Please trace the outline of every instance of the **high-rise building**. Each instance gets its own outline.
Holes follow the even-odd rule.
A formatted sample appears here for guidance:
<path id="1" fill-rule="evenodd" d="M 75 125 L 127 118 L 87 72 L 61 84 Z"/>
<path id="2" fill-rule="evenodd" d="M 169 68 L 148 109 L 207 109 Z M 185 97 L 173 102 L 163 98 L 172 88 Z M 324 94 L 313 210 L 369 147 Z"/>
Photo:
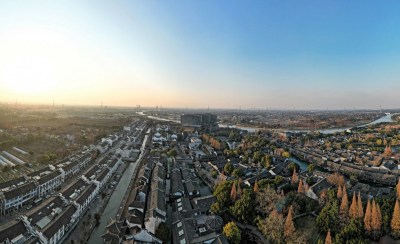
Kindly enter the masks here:
<path id="1" fill-rule="evenodd" d="M 195 127 L 199 127 L 206 126 L 204 127 L 211 126 L 216 126 L 217 124 L 217 116 L 212 114 L 207 113 L 205 114 L 182 114 L 181 117 L 181 124 L 182 126 Z"/>

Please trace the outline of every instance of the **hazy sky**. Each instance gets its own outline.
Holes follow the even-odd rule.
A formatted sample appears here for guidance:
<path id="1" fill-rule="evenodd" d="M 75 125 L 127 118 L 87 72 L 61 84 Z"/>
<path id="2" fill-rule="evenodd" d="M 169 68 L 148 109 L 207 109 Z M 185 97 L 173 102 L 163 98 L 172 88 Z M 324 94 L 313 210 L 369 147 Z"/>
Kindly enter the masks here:
<path id="1" fill-rule="evenodd" d="M 155 1 L 151 0 L 133 1 L 13 1 L 0 1 L 0 101 L 14 103 L 17 98 L 20 103 L 28 102 L 52 104 L 53 98 L 57 104 L 95 104 L 134 106 L 138 104 L 150 106 L 176 107 L 283 108 L 359 108 L 400 107 L 400 1 L 347 1 L 317 1 L 255 0 L 249 1 L 197 0 Z"/>

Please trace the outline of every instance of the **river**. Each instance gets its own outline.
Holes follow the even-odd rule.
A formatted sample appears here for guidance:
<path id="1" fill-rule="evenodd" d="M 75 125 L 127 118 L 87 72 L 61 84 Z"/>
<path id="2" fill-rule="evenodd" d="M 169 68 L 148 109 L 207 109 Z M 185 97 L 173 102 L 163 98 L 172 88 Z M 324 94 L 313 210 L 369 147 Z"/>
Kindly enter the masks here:
<path id="1" fill-rule="evenodd" d="M 115 218 L 120 207 L 122 201 L 127 192 L 127 190 L 136 167 L 138 165 L 144 154 L 144 150 L 148 135 L 145 135 L 143 143 L 141 148 L 141 152 L 138 158 L 135 162 L 129 164 L 129 165 L 123 174 L 118 184 L 113 192 L 109 201 L 102 214 L 99 226 L 95 228 L 90 237 L 88 241 L 89 244 L 96 244 L 103 243 L 101 236 L 104 232 L 110 218 Z"/>
<path id="2" fill-rule="evenodd" d="M 338 132 L 342 132 L 356 127 L 359 128 L 380 123 L 386 123 L 393 122 L 392 115 L 391 113 L 369 123 L 353 127 L 334 128 L 328 129 L 323 129 L 317 130 L 321 133 L 326 134 L 332 134 Z M 245 130 L 251 133 L 253 133 L 260 129 L 259 128 L 253 127 L 249 127 L 234 125 L 219 124 L 220 127 L 225 128 L 234 128 L 242 130 Z M 288 132 L 305 132 L 307 133 L 311 131 L 309 130 L 293 130 L 287 129 L 289 130 L 282 129 L 283 131 Z"/>
<path id="3" fill-rule="evenodd" d="M 369 123 L 353 127 L 333 128 L 327 129 L 323 129 L 317 130 L 321 133 L 326 134 L 332 134 L 338 132 L 342 132 L 355 127 L 359 128 L 380 123 L 386 123 L 393 122 L 392 116 L 396 114 L 388 114 L 380 118 Z M 219 127 L 224 128 L 233 128 L 242 130 L 247 131 L 250 133 L 254 133 L 261 128 L 254 127 L 235 125 L 222 124 L 218 124 Z M 175 120 L 157 117 L 147 115 L 147 117 L 151 119 L 156 119 L 156 120 L 172 122 L 176 123 L 180 123 L 181 122 Z M 279 131 L 292 132 L 303 132 L 307 133 L 311 131 L 309 130 L 298 130 L 282 129 L 278 129 Z M 144 116 L 146 116 L 145 112 L 137 112 L 137 114 Z"/>

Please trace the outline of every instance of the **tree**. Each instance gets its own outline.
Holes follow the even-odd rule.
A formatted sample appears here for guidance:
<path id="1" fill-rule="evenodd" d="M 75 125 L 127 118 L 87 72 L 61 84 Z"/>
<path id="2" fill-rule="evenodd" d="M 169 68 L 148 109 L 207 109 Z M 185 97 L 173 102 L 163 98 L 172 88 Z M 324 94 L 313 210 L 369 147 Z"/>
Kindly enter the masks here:
<path id="1" fill-rule="evenodd" d="M 340 232 L 336 234 L 334 242 L 337 243 L 360 243 L 358 244 L 366 243 L 363 238 L 363 233 L 361 228 L 360 227 L 360 223 L 358 220 L 354 219 L 350 219 L 350 221 L 342 227 L 341 226 Z"/>
<path id="2" fill-rule="evenodd" d="M 287 167 L 290 171 L 291 172 L 293 173 L 294 171 L 298 172 L 300 168 L 300 167 L 297 163 L 293 162 L 291 162 Z"/>
<path id="3" fill-rule="evenodd" d="M 177 151 L 174 149 L 170 149 L 172 150 L 168 151 L 167 155 L 168 153 L 168 156 L 173 157 L 177 156 Z"/>
<path id="4" fill-rule="evenodd" d="M 358 193 L 357 206 L 357 217 L 360 219 L 364 218 L 363 217 L 363 208 L 361 196 L 359 191 Z"/>
<path id="5" fill-rule="evenodd" d="M 400 199 L 400 178 L 396 186 L 396 195 L 397 199 Z"/>
<path id="6" fill-rule="evenodd" d="M 242 183 L 241 179 L 239 179 L 237 185 L 237 198 L 240 198 L 242 196 L 241 181 Z"/>
<path id="7" fill-rule="evenodd" d="M 391 220 L 390 225 L 392 229 L 392 235 L 397 238 L 400 237 L 400 211 L 399 202 L 400 201 L 396 200 L 396 204 L 394 206 L 392 221 Z"/>
<path id="8" fill-rule="evenodd" d="M 264 161 L 264 166 L 265 168 L 269 168 L 271 167 L 272 159 L 270 155 L 265 155 L 264 159 L 263 163 Z"/>
<path id="9" fill-rule="evenodd" d="M 317 218 L 317 224 L 319 228 L 325 232 L 329 231 L 327 230 L 332 230 L 333 232 L 337 232 L 339 225 L 340 221 L 338 217 L 339 213 L 338 204 L 336 199 L 333 200 L 328 202 L 325 206 L 321 211 Z"/>
<path id="10" fill-rule="evenodd" d="M 382 225 L 381 220 L 380 212 L 379 207 L 376 203 L 374 199 L 372 203 L 372 214 L 371 221 L 372 231 L 374 238 L 379 238 L 380 234 L 381 226 Z"/>
<path id="11" fill-rule="evenodd" d="M 357 212 L 358 214 L 357 207 L 357 203 L 355 193 L 355 191 L 353 191 L 353 195 L 352 202 L 349 209 L 349 217 L 351 218 L 355 218 L 353 219 L 357 218 Z"/>
<path id="12" fill-rule="evenodd" d="M 304 193 L 303 181 L 301 179 L 299 182 L 298 189 L 298 193 Z"/>
<path id="13" fill-rule="evenodd" d="M 221 214 L 222 212 L 222 210 L 220 204 L 217 202 L 216 202 L 212 204 L 210 208 L 211 213 L 217 215 Z"/>
<path id="14" fill-rule="evenodd" d="M 262 153 L 260 151 L 256 151 L 253 155 L 253 162 L 256 162 L 257 163 L 261 161 L 262 157 Z"/>
<path id="15" fill-rule="evenodd" d="M 255 193 L 259 192 L 259 189 L 257 179 L 254 184 L 253 190 Z"/>
<path id="16" fill-rule="evenodd" d="M 338 199 L 342 198 L 343 195 L 342 186 L 339 185 L 338 189 L 337 194 Z"/>
<path id="17" fill-rule="evenodd" d="M 233 182 L 230 194 L 232 202 L 233 201 L 235 201 L 237 197 L 236 186 L 235 182 Z"/>
<path id="18" fill-rule="evenodd" d="M 234 169 L 233 164 L 231 163 L 226 163 L 224 167 L 224 173 L 230 175 L 231 175 L 231 174 Z"/>
<path id="19" fill-rule="evenodd" d="M 234 169 L 232 172 L 232 176 L 236 178 L 238 178 L 241 174 L 241 173 L 240 169 Z"/>
<path id="20" fill-rule="evenodd" d="M 211 175 L 215 180 L 218 176 L 218 172 L 216 170 L 212 170 L 211 173 Z"/>
<path id="21" fill-rule="evenodd" d="M 155 234 L 157 238 L 161 239 L 164 243 L 167 243 L 170 239 L 170 230 L 167 224 L 163 222 L 161 222 L 158 227 Z"/>
<path id="22" fill-rule="evenodd" d="M 245 189 L 240 199 L 235 202 L 233 206 L 230 207 L 230 211 L 233 216 L 238 220 L 245 223 L 250 224 L 251 224 L 254 219 L 255 212 L 254 210 L 256 206 L 255 197 L 255 196 L 254 192 L 250 189 Z"/>
<path id="23" fill-rule="evenodd" d="M 294 184 L 298 182 L 299 180 L 298 176 L 296 172 L 296 170 L 294 167 L 292 178 L 292 184 Z"/>
<path id="24" fill-rule="evenodd" d="M 307 168 L 309 172 L 313 172 L 315 169 L 315 165 L 313 164 L 309 164 Z"/>
<path id="25" fill-rule="evenodd" d="M 223 228 L 223 232 L 224 234 L 230 242 L 230 243 L 239 244 L 241 240 L 241 233 L 237 225 L 233 222 L 228 222 Z"/>
<path id="26" fill-rule="evenodd" d="M 332 242 L 330 230 L 328 230 L 327 235 L 325 239 L 325 244 L 332 244 Z"/>
<path id="27" fill-rule="evenodd" d="M 258 204 L 258 211 L 266 215 L 267 215 L 276 208 L 276 203 L 282 199 L 282 196 L 280 195 L 273 189 L 268 185 L 267 186 L 264 191 L 261 191 L 256 194 L 256 201 Z"/>
<path id="28" fill-rule="evenodd" d="M 284 235 L 287 239 L 290 235 L 293 235 L 295 231 L 295 227 L 293 221 L 293 206 L 290 206 L 286 220 L 284 226 Z"/>
<path id="29" fill-rule="evenodd" d="M 340 214 L 343 218 L 347 216 L 348 210 L 348 199 L 346 189 L 346 188 L 344 185 L 342 199 L 340 207 Z"/>
<path id="30" fill-rule="evenodd" d="M 364 219 L 364 227 L 367 232 L 370 233 L 372 232 L 372 226 L 371 222 L 372 218 L 372 210 L 370 202 L 370 200 L 367 200 L 367 204 Z"/>
<path id="31" fill-rule="evenodd" d="M 282 157 L 287 158 L 291 157 L 290 156 L 290 153 L 286 151 L 282 153 Z"/>
<path id="32" fill-rule="evenodd" d="M 387 146 L 386 147 L 384 151 L 384 156 L 386 157 L 390 157 L 392 154 L 392 150 L 390 146 L 391 145 Z"/>
<path id="33" fill-rule="evenodd" d="M 229 181 L 225 181 L 218 184 L 213 193 L 213 194 L 216 198 L 216 202 L 219 203 L 219 209 L 223 211 L 227 209 L 231 204 L 231 202 L 230 193 L 233 182 Z"/>
<path id="34" fill-rule="evenodd" d="M 331 184 L 338 186 L 341 185 L 343 186 L 345 183 L 344 177 L 338 173 L 336 171 L 335 173 L 330 175 L 327 177 L 327 181 Z"/>
<path id="35" fill-rule="evenodd" d="M 393 216 L 391 222 L 391 228 L 392 234 L 395 238 L 399 238 L 400 236 L 400 208 L 398 200 L 396 200 L 395 207 L 394 206 Z"/>
<path id="36" fill-rule="evenodd" d="M 258 225 L 257 225 L 263 235 L 269 240 L 274 243 L 284 243 L 283 232 L 284 220 L 282 215 L 277 212 L 278 211 L 274 209 L 266 219 L 264 220 L 259 221 Z"/>

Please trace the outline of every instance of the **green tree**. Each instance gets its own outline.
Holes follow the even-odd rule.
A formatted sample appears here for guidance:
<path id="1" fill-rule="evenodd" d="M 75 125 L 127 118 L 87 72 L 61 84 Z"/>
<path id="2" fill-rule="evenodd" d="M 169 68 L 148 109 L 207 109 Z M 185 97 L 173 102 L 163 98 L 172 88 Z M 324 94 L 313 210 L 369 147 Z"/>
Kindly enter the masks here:
<path id="1" fill-rule="evenodd" d="M 339 227 L 339 220 L 338 215 L 339 217 L 339 212 L 338 203 L 336 199 L 335 199 L 330 202 L 327 202 L 325 206 L 321 211 L 317 218 L 317 223 L 318 227 L 326 233 L 327 233 L 329 229 L 333 232 L 336 233 Z"/>
<path id="2" fill-rule="evenodd" d="M 233 222 L 228 222 L 223 228 L 223 232 L 224 234 L 230 242 L 230 243 L 239 244 L 241 240 L 241 233 L 237 225 Z"/>
<path id="3" fill-rule="evenodd" d="M 167 155 L 168 153 L 168 156 L 173 157 L 177 156 L 177 151 L 174 149 L 170 149 L 172 150 L 168 151 Z"/>
<path id="4" fill-rule="evenodd" d="M 313 172 L 315 169 L 315 165 L 313 164 L 309 164 L 307 168 L 309 172 Z"/>
<path id="5" fill-rule="evenodd" d="M 240 169 L 236 168 L 238 169 L 234 169 L 232 172 L 232 176 L 236 178 L 239 178 L 240 177 L 242 173 Z"/>
<path id="6" fill-rule="evenodd" d="M 340 232 L 336 235 L 335 240 L 336 243 L 366 243 L 363 237 L 363 233 L 361 223 L 359 220 L 354 219 L 350 219 L 348 223 L 342 228 L 341 228 Z"/>
<path id="7" fill-rule="evenodd" d="M 262 157 L 262 153 L 260 151 L 256 151 L 253 155 L 253 161 L 256 162 L 260 162 Z"/>
<path id="8" fill-rule="evenodd" d="M 224 167 L 224 173 L 228 175 L 232 175 L 231 174 L 234 169 L 233 164 L 231 163 L 226 163 Z"/>
<path id="9" fill-rule="evenodd" d="M 216 202 L 219 204 L 219 208 L 223 211 L 223 210 L 227 210 L 228 208 L 231 204 L 230 194 L 232 185 L 232 182 L 230 181 L 224 181 L 217 185 L 213 194 L 216 198 Z"/>
<path id="10" fill-rule="evenodd" d="M 168 226 L 168 225 L 163 222 L 161 222 L 157 229 L 155 234 L 157 238 L 158 238 L 164 242 L 165 243 L 167 243 L 170 239 L 170 230 Z"/>
<path id="11" fill-rule="evenodd" d="M 265 155 L 263 162 L 263 166 L 266 168 L 270 168 L 271 166 L 272 161 L 272 157 L 269 155 Z"/>
<path id="12" fill-rule="evenodd" d="M 216 170 L 212 170 L 211 173 L 211 178 L 212 176 L 215 180 L 218 176 L 218 172 Z"/>
<path id="13" fill-rule="evenodd" d="M 212 204 L 210 208 L 211 213 L 217 215 L 221 214 L 222 212 L 222 210 L 219 203 L 217 202 L 216 202 Z"/>
<path id="14" fill-rule="evenodd" d="M 249 224 L 254 220 L 254 216 L 255 214 L 254 210 L 256 206 L 255 197 L 255 195 L 253 191 L 249 189 L 245 189 L 240 199 L 236 201 L 234 205 L 230 207 L 230 211 L 233 216 L 238 220 Z"/>
<path id="15" fill-rule="evenodd" d="M 297 163 L 293 162 L 292 162 L 287 166 L 289 170 L 293 173 L 295 169 L 296 172 L 299 172 L 300 167 Z"/>

